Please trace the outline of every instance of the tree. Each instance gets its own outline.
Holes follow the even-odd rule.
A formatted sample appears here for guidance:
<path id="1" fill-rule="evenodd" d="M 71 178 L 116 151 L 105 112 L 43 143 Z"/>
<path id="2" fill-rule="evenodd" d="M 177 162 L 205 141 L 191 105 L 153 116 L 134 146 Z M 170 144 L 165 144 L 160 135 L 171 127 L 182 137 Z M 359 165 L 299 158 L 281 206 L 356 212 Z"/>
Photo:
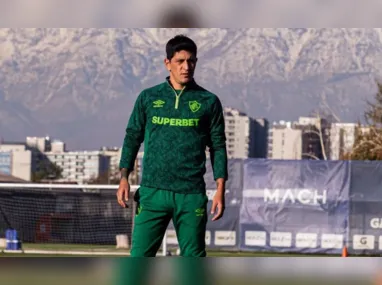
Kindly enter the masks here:
<path id="1" fill-rule="evenodd" d="M 62 178 L 62 172 L 63 170 L 59 166 L 47 159 L 43 159 L 38 162 L 36 171 L 32 173 L 32 181 L 35 182 L 40 182 L 44 180 L 56 180 Z"/>
<path id="2" fill-rule="evenodd" d="M 344 155 L 344 159 L 359 160 L 382 160 L 382 84 L 376 81 L 377 87 L 377 92 L 374 97 L 374 102 L 367 101 L 367 105 L 368 107 L 364 113 L 367 124 L 367 129 L 363 128 L 359 122 L 356 130 L 354 147 L 353 147 L 352 151 Z"/>
<path id="3" fill-rule="evenodd" d="M 336 121 L 336 118 L 331 114 L 325 111 L 322 111 L 318 109 L 313 111 L 310 114 L 311 117 L 316 117 L 317 119 L 317 123 L 318 123 L 315 127 L 316 130 L 311 130 L 311 132 L 316 134 L 318 137 L 320 141 L 321 153 L 323 157 L 324 160 L 327 160 L 330 154 L 329 155 L 330 147 L 330 132 L 329 134 L 331 124 Z"/>
<path id="4" fill-rule="evenodd" d="M 377 86 L 377 93 L 376 93 L 374 98 L 374 102 L 367 100 L 367 104 L 368 108 L 365 112 L 365 119 L 367 124 L 377 129 L 381 129 L 382 127 L 382 84 L 378 82 L 376 82 Z"/>

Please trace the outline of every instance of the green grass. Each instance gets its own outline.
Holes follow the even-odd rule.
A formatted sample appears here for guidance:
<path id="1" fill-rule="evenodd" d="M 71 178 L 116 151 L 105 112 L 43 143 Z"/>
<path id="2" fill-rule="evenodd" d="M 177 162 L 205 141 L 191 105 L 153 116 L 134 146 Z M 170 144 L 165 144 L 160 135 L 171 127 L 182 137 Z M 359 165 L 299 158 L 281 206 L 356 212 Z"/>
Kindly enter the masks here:
<path id="1" fill-rule="evenodd" d="M 308 254 L 288 253 L 284 253 L 264 252 L 237 252 L 217 251 L 208 251 L 208 256 L 213 257 L 310 257 L 308 256 L 315 257 L 321 256 L 324 257 L 328 257 L 333 256 L 335 255 L 313 254 Z"/>
<path id="2" fill-rule="evenodd" d="M 23 250 L 62 251 L 77 251 L 93 253 L 94 254 L 88 254 L 90 255 L 83 254 L 73 255 L 57 253 L 53 254 L 33 253 L 1 253 L 0 257 L 43 257 L 41 256 L 50 257 L 78 257 L 76 256 L 89 257 L 87 256 L 94 257 L 100 256 L 107 257 L 117 257 L 120 255 L 106 254 L 109 253 L 114 253 L 116 252 L 125 253 L 128 255 L 129 251 L 125 249 L 117 249 L 112 245 L 92 245 L 70 244 L 40 244 L 24 243 L 23 246 Z M 313 256 L 317 257 L 320 256 L 325 257 L 330 255 L 318 254 L 279 253 L 265 252 L 242 252 L 220 251 L 208 251 L 208 256 L 211 257 L 286 257 L 302 257 Z M 94 253 L 100 253 L 104 253 L 102 254 L 96 255 Z M 161 255 L 160 251 L 157 255 Z M 333 256 L 337 257 L 337 255 L 331 255 Z"/>
<path id="3" fill-rule="evenodd" d="M 109 284 L 112 276 L 109 274 L 99 272 L 100 275 L 95 276 L 95 271 L 91 269 L 82 271 L 73 270 L 69 271 L 65 268 L 59 270 L 55 268 L 43 273 L 41 269 L 33 271 L 33 268 L 28 271 L 27 268 L 23 268 L 23 274 L 19 274 L 19 270 L 12 272 L 8 270 L 0 272 L 2 284 L 12 285 L 17 284 L 44 285 L 48 284 L 63 285 L 72 284 L 93 285 L 105 285 Z M 372 285 L 369 280 L 326 280 L 323 282 L 319 280 L 300 279 L 288 280 L 284 278 L 274 278 L 270 276 L 257 277 L 256 280 L 249 278 L 238 276 L 231 276 L 228 274 L 221 275 L 215 277 L 219 279 L 213 283 L 219 285 L 228 285 L 232 284 L 243 285 L 275 285 L 279 284 L 288 285 L 301 285 L 305 284 L 316 285 L 324 284 L 331 285 Z M 113 246 L 87 245 L 59 244 L 29 244 L 27 243 L 22 245 L 24 250 L 46 250 L 98 252 L 129 252 L 126 250 L 121 250 L 117 249 Z M 256 252 L 238 252 L 216 251 L 208 251 L 208 257 L 304 257 L 329 256 L 327 255 L 299 254 Z M 117 257 L 114 255 L 79 255 L 57 254 L 28 254 L 6 253 L 1 253 L 0 257 Z M 161 255 L 160 251 L 157 255 Z M 157 284 L 162 285 L 162 283 Z"/>
<path id="4" fill-rule="evenodd" d="M 77 244 L 50 244 L 48 243 L 44 244 L 30 243 L 26 243 L 22 245 L 23 249 L 28 250 L 50 250 L 71 251 L 95 251 L 102 252 L 106 251 L 121 252 L 125 252 L 128 250 L 122 249 L 118 249 L 113 245 L 99 245 Z"/>

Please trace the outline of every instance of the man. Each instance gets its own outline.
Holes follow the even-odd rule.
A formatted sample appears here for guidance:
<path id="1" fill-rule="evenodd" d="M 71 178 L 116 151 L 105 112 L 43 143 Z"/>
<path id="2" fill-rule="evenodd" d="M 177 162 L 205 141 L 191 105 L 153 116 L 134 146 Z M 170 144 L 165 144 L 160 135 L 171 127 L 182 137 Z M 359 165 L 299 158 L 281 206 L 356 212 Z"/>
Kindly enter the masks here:
<path id="1" fill-rule="evenodd" d="M 165 82 L 144 90 L 139 94 L 127 126 L 120 163 L 121 178 L 117 196 L 118 202 L 123 208 L 130 192 L 128 177 L 132 171 L 141 143 L 144 141 L 143 175 L 140 187 L 135 194 L 134 200 L 138 203 L 134 224 L 131 257 L 154 257 L 159 249 L 171 218 L 177 234 L 181 256 L 194 257 L 206 257 L 205 235 L 208 218 L 207 209 L 208 200 L 204 178 L 206 157 L 205 152 L 207 147 L 209 148 L 217 189 L 211 208 L 212 220 L 216 221 L 222 217 L 225 205 L 225 183 L 228 179 L 225 128 L 222 105 L 218 97 L 198 85 L 193 78 L 197 60 L 197 45 L 189 38 L 181 34 L 168 41 L 166 48 L 166 58 L 164 62 L 169 74 Z"/>

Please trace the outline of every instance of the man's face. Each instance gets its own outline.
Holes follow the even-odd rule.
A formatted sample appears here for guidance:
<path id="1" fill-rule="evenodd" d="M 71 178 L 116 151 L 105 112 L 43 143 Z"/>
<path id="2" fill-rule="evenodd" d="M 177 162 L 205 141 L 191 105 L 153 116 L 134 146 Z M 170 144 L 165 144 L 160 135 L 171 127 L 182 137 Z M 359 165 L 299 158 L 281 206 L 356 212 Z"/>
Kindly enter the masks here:
<path id="1" fill-rule="evenodd" d="M 192 53 L 185 51 L 180 51 L 174 54 L 171 60 L 166 59 L 165 62 L 166 66 L 169 71 L 172 78 L 177 83 L 181 85 L 185 85 L 193 79 L 197 59 Z"/>

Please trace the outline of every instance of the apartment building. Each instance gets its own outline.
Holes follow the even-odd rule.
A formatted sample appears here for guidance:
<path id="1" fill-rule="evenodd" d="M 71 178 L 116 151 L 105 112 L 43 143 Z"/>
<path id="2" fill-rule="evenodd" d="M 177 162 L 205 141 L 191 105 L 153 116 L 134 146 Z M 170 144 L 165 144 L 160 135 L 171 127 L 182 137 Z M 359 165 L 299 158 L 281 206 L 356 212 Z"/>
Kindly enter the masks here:
<path id="1" fill-rule="evenodd" d="M 82 151 L 54 152 L 45 152 L 44 154 L 49 161 L 59 166 L 62 170 L 62 178 L 55 181 L 62 182 L 70 182 L 85 183 L 102 175 L 109 172 L 110 157 L 103 155 L 101 151 Z"/>
<path id="2" fill-rule="evenodd" d="M 32 155 L 31 151 L 26 149 L 25 143 L 3 142 L 0 145 L 0 173 L 18 178 L 27 181 L 31 181 L 32 165 Z"/>
<path id="3" fill-rule="evenodd" d="M 28 136 L 26 139 L 25 143 L 27 147 L 27 148 L 36 150 L 37 151 L 41 153 L 45 152 L 46 151 L 50 151 L 51 145 L 51 141 L 49 137 L 48 136 L 44 137 L 33 137 Z"/>
<path id="4" fill-rule="evenodd" d="M 310 159 L 323 159 L 328 157 L 330 144 L 329 135 L 329 130 L 328 126 L 324 120 L 319 120 L 315 118 L 304 117 L 300 117 L 297 122 L 289 122 L 281 121 L 278 123 L 274 123 L 269 131 L 268 146 L 268 158 L 273 159 L 285 159 L 289 160 Z"/>
<path id="5" fill-rule="evenodd" d="M 268 144 L 269 123 L 267 119 L 263 118 L 257 118 L 259 119 L 254 119 L 254 136 L 255 140 L 254 149 L 254 156 L 252 157 L 259 158 L 266 158 L 267 156 L 268 148 L 267 150 Z"/>
<path id="6" fill-rule="evenodd" d="M 66 152 L 66 145 L 63 141 L 57 140 L 53 140 L 50 144 L 50 151 L 53 153 L 59 153 Z M 49 150 L 44 150 L 47 151 Z"/>
<path id="7" fill-rule="evenodd" d="M 112 181 L 118 179 L 119 179 L 120 175 L 119 167 L 120 157 L 121 159 L 122 148 L 118 148 L 116 147 L 112 148 L 106 147 L 102 147 L 100 151 L 102 155 L 109 157 L 109 163 L 110 161 L 109 170 L 109 179 Z"/>
<path id="8" fill-rule="evenodd" d="M 109 168 L 110 170 L 109 175 L 110 181 L 119 181 L 120 177 L 120 172 L 119 165 L 122 153 L 122 148 L 115 147 L 109 148 L 111 147 L 102 147 L 101 150 L 101 154 L 110 158 L 110 163 Z M 130 184 L 135 185 L 140 183 L 141 179 L 143 158 L 143 153 L 145 152 L 138 152 L 137 157 L 135 162 L 135 166 L 134 171 L 130 174 L 129 179 Z"/>
<path id="9" fill-rule="evenodd" d="M 264 119 L 255 119 L 250 117 L 246 114 L 234 108 L 226 107 L 224 110 L 225 123 L 226 127 L 225 128 L 228 158 L 241 158 L 266 157 L 267 137 L 268 122 Z"/>
<path id="10" fill-rule="evenodd" d="M 133 174 L 135 184 L 140 184 L 142 179 L 143 169 L 143 161 L 144 153 L 145 152 L 142 151 L 138 152 L 135 166 L 135 170 Z"/>
<path id="11" fill-rule="evenodd" d="M 283 159 L 292 160 L 301 159 L 302 155 L 302 129 L 297 127 L 294 123 L 281 121 L 280 123 L 274 123 L 272 127 L 269 131 L 268 148 L 268 159 Z"/>
<path id="12" fill-rule="evenodd" d="M 46 136 L 47 137 L 33 137 L 27 136 L 24 144 L 26 145 L 27 149 L 31 151 L 32 155 L 32 173 L 36 172 L 38 171 L 40 166 L 40 162 L 44 161 L 47 158 L 44 156 L 44 152 L 49 152 L 51 149 L 51 142 L 50 137 Z"/>
<path id="13" fill-rule="evenodd" d="M 330 160 L 340 160 L 344 154 L 351 152 L 355 142 L 356 134 L 357 124 L 353 123 L 333 123 L 331 126 L 330 135 L 330 139 L 331 143 L 330 148 Z"/>

